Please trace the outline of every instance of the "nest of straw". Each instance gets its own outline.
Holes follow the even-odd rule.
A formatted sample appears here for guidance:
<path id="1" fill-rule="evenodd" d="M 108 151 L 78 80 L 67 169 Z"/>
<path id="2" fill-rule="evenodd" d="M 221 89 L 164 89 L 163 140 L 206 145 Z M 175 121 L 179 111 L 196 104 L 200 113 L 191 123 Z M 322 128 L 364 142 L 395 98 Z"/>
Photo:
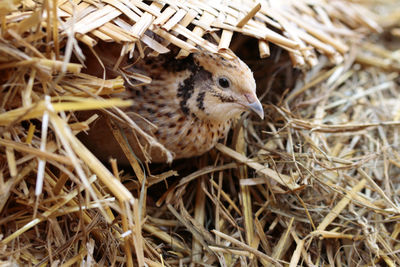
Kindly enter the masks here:
<path id="1" fill-rule="evenodd" d="M 197 264 L 212 266 L 317 266 L 400 265 L 399 250 L 400 176 L 399 131 L 400 127 L 399 82 L 400 57 L 397 51 L 400 33 L 400 11 L 393 0 L 382 3 L 341 1 L 235 1 L 221 3 L 201 1 L 155 1 L 151 2 L 112 0 L 102 1 L 57 1 L 8 0 L 0 2 L 1 35 L 0 48 L 0 266 L 33 265 L 69 266 L 78 265 L 171 266 Z M 173 47 L 179 47 L 182 58 L 200 47 L 213 53 L 225 53 L 229 47 L 246 60 L 254 71 L 267 116 L 264 121 L 257 121 L 246 115 L 234 125 L 229 138 L 210 152 L 196 160 L 179 160 L 170 165 L 151 165 L 135 161 L 125 169 L 116 162 L 101 162 L 75 136 L 89 128 L 96 115 L 82 122 L 75 115 L 75 111 L 113 109 L 130 105 L 135 101 L 111 97 L 125 89 L 123 78 L 107 79 L 84 74 L 85 55 L 80 47 L 94 48 L 98 41 L 123 43 L 125 53 L 147 47 L 157 54 L 166 53 Z M 151 39 L 149 32 L 162 38 Z"/>

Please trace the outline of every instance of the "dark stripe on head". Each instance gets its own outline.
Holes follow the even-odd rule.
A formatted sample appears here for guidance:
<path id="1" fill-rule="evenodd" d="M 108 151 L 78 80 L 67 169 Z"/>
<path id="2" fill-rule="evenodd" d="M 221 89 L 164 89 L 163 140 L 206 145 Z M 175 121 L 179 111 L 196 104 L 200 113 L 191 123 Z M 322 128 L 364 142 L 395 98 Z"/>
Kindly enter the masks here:
<path id="1" fill-rule="evenodd" d="M 178 97 L 181 98 L 180 104 L 181 110 L 182 110 L 184 114 L 189 115 L 190 111 L 188 107 L 187 106 L 187 102 L 192 95 L 194 90 L 194 73 L 192 73 L 189 77 L 184 80 L 183 83 L 180 83 L 179 86 L 177 94 Z"/>
<path id="2" fill-rule="evenodd" d="M 190 111 L 188 107 L 187 108 L 187 103 L 190 98 L 193 94 L 195 86 L 201 87 L 205 84 L 207 84 L 211 81 L 212 77 L 211 73 L 200 66 L 196 65 L 196 67 L 191 69 L 192 72 L 190 76 L 187 78 L 179 85 L 177 95 L 181 99 L 180 104 L 181 110 L 187 115 L 189 115 Z M 204 108 L 203 103 L 204 95 L 203 95 L 200 100 L 198 98 L 197 101 L 201 101 L 201 106 L 203 110 Z M 200 93 L 199 96 L 200 97 L 202 93 Z"/>
<path id="3" fill-rule="evenodd" d="M 220 95 L 219 98 L 221 101 L 221 102 L 225 102 L 229 103 L 227 102 L 231 103 L 236 101 L 235 100 L 233 97 L 228 97 Z"/>
<path id="4" fill-rule="evenodd" d="M 199 109 L 204 111 L 205 107 L 204 109 L 204 100 L 206 91 L 203 91 L 199 93 L 197 99 L 196 98 L 197 106 Z"/>
<path id="5" fill-rule="evenodd" d="M 213 90 L 212 95 L 220 99 L 222 101 L 220 102 L 226 103 L 230 103 L 235 102 L 235 99 L 233 97 L 229 96 L 225 96 L 220 94 L 220 93 L 214 91 Z"/>

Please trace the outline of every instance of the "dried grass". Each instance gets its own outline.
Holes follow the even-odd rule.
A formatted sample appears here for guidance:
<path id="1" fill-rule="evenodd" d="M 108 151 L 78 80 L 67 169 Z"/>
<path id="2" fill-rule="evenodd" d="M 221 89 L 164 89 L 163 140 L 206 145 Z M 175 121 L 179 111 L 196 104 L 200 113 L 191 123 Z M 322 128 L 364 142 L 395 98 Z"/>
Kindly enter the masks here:
<path id="1" fill-rule="evenodd" d="M 0 42 L 0 266 L 31 265 L 71 266 L 76 265 L 178 266 L 196 264 L 207 266 L 343 266 L 400 265 L 399 222 L 400 159 L 399 148 L 400 105 L 398 35 L 400 28 L 398 2 L 348 1 L 265 1 L 260 4 L 250 1 L 213 2 L 189 1 L 144 2 L 131 0 L 83 1 L 55 1 L 8 0 L 0 2 L 1 35 Z M 124 91 L 124 83 L 121 77 L 107 80 L 81 73 L 85 57 L 79 46 L 94 47 L 99 40 L 124 43 L 124 53 L 137 49 L 142 55 L 146 45 L 154 54 L 169 52 L 169 43 L 182 49 L 179 56 L 183 57 L 199 47 L 229 57 L 229 47 L 241 55 L 255 71 L 267 116 L 263 122 L 246 115 L 237 122 L 228 141 L 196 160 L 179 160 L 168 166 L 143 164 L 134 157 L 130 158 L 131 168 L 123 169 L 115 160 L 108 163 L 101 162 L 75 137 L 79 132 L 88 130 L 97 115 L 81 122 L 74 112 L 91 109 L 101 112 L 110 107 L 116 119 L 124 119 L 124 114 L 116 108 L 131 105 L 132 101 L 113 99 L 112 94 Z M 292 66 L 308 69 L 300 75 Z M 131 127 L 141 134 L 140 129 L 131 121 Z M 163 41 L 152 38 L 153 34 L 163 37 Z M 234 31 L 241 37 L 232 40 Z M 215 42 L 202 37 L 209 34 Z M 148 141 L 159 145 L 150 135 Z M 72 63 L 73 56 L 82 63 Z"/>

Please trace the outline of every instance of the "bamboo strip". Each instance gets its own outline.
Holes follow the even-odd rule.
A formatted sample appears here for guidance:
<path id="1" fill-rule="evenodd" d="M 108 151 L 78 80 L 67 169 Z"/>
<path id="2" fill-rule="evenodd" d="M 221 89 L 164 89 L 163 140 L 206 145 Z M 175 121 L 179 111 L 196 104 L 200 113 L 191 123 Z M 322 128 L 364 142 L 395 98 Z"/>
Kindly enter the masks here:
<path id="1" fill-rule="evenodd" d="M 74 32 L 77 33 L 81 34 L 85 34 L 94 30 L 117 17 L 122 14 L 120 11 L 108 5 L 106 5 L 106 6 L 96 11 L 91 13 L 87 16 L 86 16 L 75 24 L 74 27 Z"/>
<path id="2" fill-rule="evenodd" d="M 162 15 L 160 14 L 156 16 L 155 16 L 148 12 L 145 12 L 141 17 L 138 22 L 134 24 L 131 31 L 135 36 L 142 37 L 145 32 L 153 23 L 156 17 L 160 17 Z M 150 6 L 151 9 L 156 10 L 160 10 L 163 6 L 163 4 L 155 2 L 153 2 Z"/>
<path id="3" fill-rule="evenodd" d="M 177 11 L 173 8 L 171 7 L 167 7 L 161 14 L 161 15 L 154 20 L 153 24 L 157 26 L 161 26 L 165 24 Z"/>
<path id="4" fill-rule="evenodd" d="M 138 22 L 139 21 L 141 17 L 134 12 L 129 8 L 121 1 L 113 0 L 102 0 L 102 1 L 111 5 L 118 9 L 120 11 L 134 22 Z"/>
<path id="5" fill-rule="evenodd" d="M 185 17 L 188 13 L 188 12 L 183 9 L 179 9 L 168 21 L 161 26 L 163 30 L 169 31 Z M 187 26 L 186 24 L 185 26 Z"/>
<path id="6" fill-rule="evenodd" d="M 242 27 L 247 24 L 249 20 L 255 16 L 257 12 L 261 9 L 261 5 L 262 4 L 258 3 L 239 21 L 236 25 L 236 27 Z"/>
<path id="7" fill-rule="evenodd" d="M 223 30 L 222 33 L 220 41 L 218 45 L 218 52 L 223 52 L 229 49 L 230 44 L 232 39 L 233 33 L 233 31 L 225 30 Z"/>

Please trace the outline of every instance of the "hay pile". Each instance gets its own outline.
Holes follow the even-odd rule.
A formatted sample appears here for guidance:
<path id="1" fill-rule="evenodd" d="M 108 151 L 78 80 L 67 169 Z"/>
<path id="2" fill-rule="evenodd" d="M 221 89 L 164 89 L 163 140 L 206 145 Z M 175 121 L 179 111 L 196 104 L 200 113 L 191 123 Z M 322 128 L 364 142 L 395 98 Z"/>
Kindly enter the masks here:
<path id="1" fill-rule="evenodd" d="M 77 265 L 178 266 L 198 263 L 209 266 L 298 266 L 333 266 L 400 265 L 399 223 L 400 157 L 399 53 L 400 11 L 393 0 L 382 3 L 339 1 L 265 1 L 260 4 L 250 1 L 211 2 L 195 1 L 156 1 L 147 3 L 133 0 L 81 1 L 57 1 L 8 0 L 0 2 L 1 33 L 0 42 L 0 260 L 1 266 L 28 265 Z M 168 166 L 152 165 L 135 161 L 125 170 L 114 161 L 102 163 L 80 143 L 75 135 L 88 129 L 97 116 L 81 122 L 75 117 L 74 111 L 123 107 L 135 101 L 116 99 L 111 94 L 125 90 L 122 77 L 107 80 L 82 73 L 85 58 L 80 46 L 94 47 L 99 40 L 124 43 L 123 53 L 150 48 L 155 53 L 166 53 L 172 45 L 180 48 L 182 57 L 200 48 L 216 53 L 225 53 L 229 47 L 245 58 L 258 79 L 258 94 L 263 97 L 267 119 L 259 121 L 247 115 L 237 122 L 228 140 L 197 160 L 180 160 Z M 152 39 L 150 33 L 162 37 L 162 42 Z M 294 67 L 303 69 L 301 75 Z"/>

